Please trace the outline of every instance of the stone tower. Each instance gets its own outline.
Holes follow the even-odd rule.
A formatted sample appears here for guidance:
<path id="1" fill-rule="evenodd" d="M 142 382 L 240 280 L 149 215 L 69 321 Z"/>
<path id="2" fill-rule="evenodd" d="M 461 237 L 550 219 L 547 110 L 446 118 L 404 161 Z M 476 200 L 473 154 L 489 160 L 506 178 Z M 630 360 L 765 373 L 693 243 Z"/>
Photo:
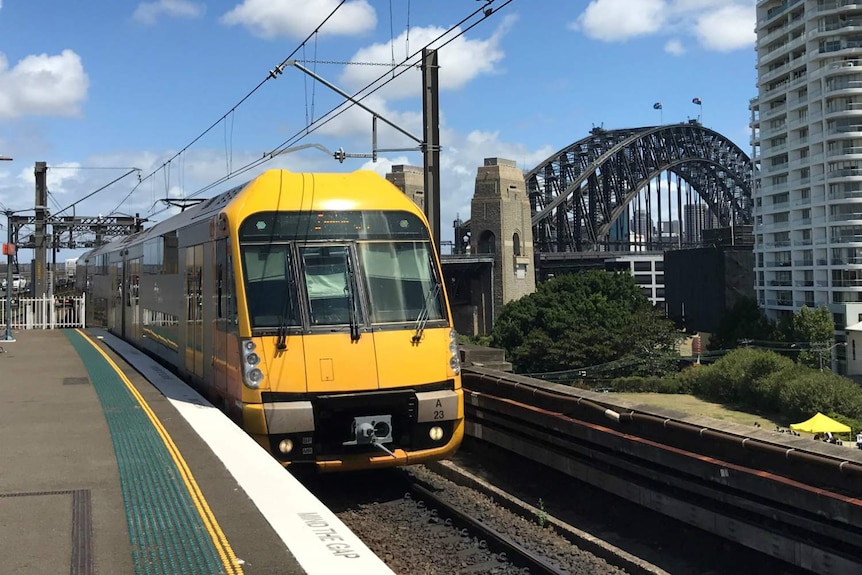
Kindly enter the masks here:
<path id="1" fill-rule="evenodd" d="M 532 231 L 530 206 L 523 175 L 514 161 L 498 158 L 486 158 L 477 173 L 474 194 L 471 204 L 470 228 L 471 232 L 471 252 L 476 255 L 494 254 L 493 282 L 494 294 L 494 317 L 498 316 L 503 304 L 534 292 L 536 288 Z"/>
<path id="2" fill-rule="evenodd" d="M 391 172 L 386 174 L 386 179 L 392 183 L 416 203 L 419 208 L 424 211 L 424 175 L 423 168 L 409 165 L 393 165 Z"/>

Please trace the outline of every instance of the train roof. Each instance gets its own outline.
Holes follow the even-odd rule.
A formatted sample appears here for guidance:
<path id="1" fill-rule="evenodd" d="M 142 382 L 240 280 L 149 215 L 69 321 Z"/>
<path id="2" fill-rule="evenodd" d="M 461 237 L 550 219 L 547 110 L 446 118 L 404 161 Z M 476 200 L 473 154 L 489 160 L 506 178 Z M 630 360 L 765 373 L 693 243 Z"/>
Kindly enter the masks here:
<path id="1" fill-rule="evenodd" d="M 186 209 L 181 212 L 137 233 L 117 238 L 84 254 L 84 261 L 102 253 L 109 253 L 185 227 L 223 210 L 232 212 L 233 217 L 240 221 L 249 214 L 267 210 L 380 209 L 399 209 L 416 213 L 424 220 L 424 215 L 415 203 L 390 182 L 375 172 L 368 170 L 340 173 L 306 173 L 275 169 L 266 171 L 257 177 Z"/>

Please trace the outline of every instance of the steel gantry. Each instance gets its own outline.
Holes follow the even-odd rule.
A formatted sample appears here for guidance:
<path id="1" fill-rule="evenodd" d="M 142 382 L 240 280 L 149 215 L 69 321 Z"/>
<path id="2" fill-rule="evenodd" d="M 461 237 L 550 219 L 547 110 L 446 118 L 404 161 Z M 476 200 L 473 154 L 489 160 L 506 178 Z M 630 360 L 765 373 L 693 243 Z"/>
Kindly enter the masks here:
<path id="1" fill-rule="evenodd" d="M 698 230 L 684 230 L 684 206 L 703 205 L 708 216 L 693 219 L 687 226 L 726 227 L 752 224 L 752 195 L 753 167 L 750 158 L 726 137 L 691 120 L 681 124 L 615 130 L 593 129 L 589 136 L 557 152 L 525 175 L 526 185 L 531 204 L 534 246 L 538 252 L 629 251 L 633 249 L 660 250 L 672 245 L 692 244 L 699 237 Z M 670 224 L 676 218 L 676 233 Z M 633 213 L 643 216 L 629 220 Z"/>
<path id="2" fill-rule="evenodd" d="M 48 216 L 44 221 L 46 226 L 51 226 L 52 230 L 48 243 L 49 247 L 56 249 L 65 249 L 88 248 L 100 245 L 115 237 L 127 235 L 141 231 L 146 220 L 137 216 Z M 19 249 L 37 249 L 39 244 L 35 235 L 21 237 L 21 229 L 27 227 L 35 227 L 38 222 L 34 216 L 11 216 L 10 221 L 13 241 Z"/>

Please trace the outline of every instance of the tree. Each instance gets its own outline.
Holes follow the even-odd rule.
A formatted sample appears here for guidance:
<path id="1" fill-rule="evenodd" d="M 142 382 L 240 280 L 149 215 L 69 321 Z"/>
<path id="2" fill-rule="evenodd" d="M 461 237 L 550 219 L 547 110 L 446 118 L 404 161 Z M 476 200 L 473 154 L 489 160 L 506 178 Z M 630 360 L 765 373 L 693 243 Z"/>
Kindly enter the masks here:
<path id="1" fill-rule="evenodd" d="M 715 333 L 710 338 L 709 349 L 714 350 L 734 349 L 739 346 L 741 340 L 770 340 L 776 328 L 759 308 L 755 299 L 748 297 L 742 297 L 737 300 L 732 309 L 725 313 Z"/>
<path id="2" fill-rule="evenodd" d="M 559 276 L 540 284 L 535 292 L 505 305 L 495 323 L 492 333 L 492 345 L 504 348 L 517 373 L 535 373 L 578 369 L 628 358 L 633 366 L 627 374 L 663 373 L 675 365 L 673 359 L 678 356 L 675 347 L 679 337 L 671 322 L 653 309 L 630 274 L 595 271 Z"/>
<path id="3" fill-rule="evenodd" d="M 834 345 L 834 325 L 831 313 L 826 305 L 814 310 L 804 306 L 793 315 L 791 334 L 786 334 L 787 340 L 795 342 L 795 345 L 802 348 L 797 362 L 810 367 L 823 369 L 824 364 L 831 364 L 831 351 Z"/>

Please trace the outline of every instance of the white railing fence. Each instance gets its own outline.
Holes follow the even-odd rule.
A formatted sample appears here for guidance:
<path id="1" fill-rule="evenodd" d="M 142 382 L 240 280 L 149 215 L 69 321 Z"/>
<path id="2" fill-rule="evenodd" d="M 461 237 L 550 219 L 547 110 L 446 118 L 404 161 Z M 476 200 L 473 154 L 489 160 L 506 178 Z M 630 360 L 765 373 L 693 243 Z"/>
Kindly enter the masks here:
<path id="1" fill-rule="evenodd" d="M 12 330 L 42 329 L 85 328 L 85 300 L 84 296 L 72 297 L 43 297 L 39 298 L 25 297 L 17 297 L 12 295 L 11 326 Z M 6 311 L 6 303 L 5 298 L 0 298 L 0 330 L 4 329 L 7 324 Z"/>

